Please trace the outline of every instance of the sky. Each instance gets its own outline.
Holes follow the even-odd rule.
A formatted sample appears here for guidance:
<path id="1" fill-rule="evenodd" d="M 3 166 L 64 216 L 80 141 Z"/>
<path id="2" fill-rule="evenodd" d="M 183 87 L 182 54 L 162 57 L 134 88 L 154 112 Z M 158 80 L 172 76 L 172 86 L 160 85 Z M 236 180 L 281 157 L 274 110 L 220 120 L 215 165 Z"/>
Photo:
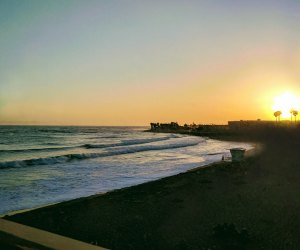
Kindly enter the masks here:
<path id="1" fill-rule="evenodd" d="M 82 1 L 70 0 L 0 0 L 0 124 L 75 125 L 147 125 L 151 122 L 167 122 L 176 121 L 181 124 L 186 123 L 226 124 L 228 120 L 255 119 L 274 120 L 272 106 L 275 97 L 287 91 L 300 96 L 300 1 L 293 0 L 279 1 L 255 0 L 251 1 L 223 0 L 202 1 L 154 0 L 150 1 L 138 0 L 88 0 Z"/>

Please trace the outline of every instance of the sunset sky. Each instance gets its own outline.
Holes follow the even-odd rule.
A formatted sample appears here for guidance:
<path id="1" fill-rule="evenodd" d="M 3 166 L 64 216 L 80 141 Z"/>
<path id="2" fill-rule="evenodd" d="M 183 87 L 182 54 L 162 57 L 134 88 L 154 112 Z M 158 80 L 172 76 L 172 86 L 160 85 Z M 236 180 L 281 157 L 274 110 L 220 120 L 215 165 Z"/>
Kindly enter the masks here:
<path id="1" fill-rule="evenodd" d="M 0 0 L 0 124 L 99 125 L 147 125 L 151 122 L 208 123 L 225 124 L 228 120 L 253 119 L 274 119 L 272 107 L 274 98 L 287 90 L 300 96 L 300 1 L 266 1 L 262 0 L 246 1 L 227 0 L 217 1 L 179 1 L 173 0 L 167 1 L 92 0 L 80 1 Z"/>

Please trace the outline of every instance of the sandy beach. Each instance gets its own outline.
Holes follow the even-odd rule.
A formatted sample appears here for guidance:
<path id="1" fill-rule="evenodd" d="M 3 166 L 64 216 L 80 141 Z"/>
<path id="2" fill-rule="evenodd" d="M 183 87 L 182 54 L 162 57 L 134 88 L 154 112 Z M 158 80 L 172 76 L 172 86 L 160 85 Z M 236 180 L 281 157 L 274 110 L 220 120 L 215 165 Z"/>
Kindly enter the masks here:
<path id="1" fill-rule="evenodd" d="M 299 214 L 300 200 L 300 183 L 298 179 L 300 172 L 297 151 L 298 140 L 281 140 L 281 144 L 271 139 L 265 143 L 265 148 L 260 154 L 252 155 L 242 163 L 222 162 L 205 168 L 197 169 L 185 173 L 140 185 L 111 192 L 104 195 L 99 195 L 73 200 L 4 218 L 17 222 L 111 249 L 299 249 L 300 218 Z"/>

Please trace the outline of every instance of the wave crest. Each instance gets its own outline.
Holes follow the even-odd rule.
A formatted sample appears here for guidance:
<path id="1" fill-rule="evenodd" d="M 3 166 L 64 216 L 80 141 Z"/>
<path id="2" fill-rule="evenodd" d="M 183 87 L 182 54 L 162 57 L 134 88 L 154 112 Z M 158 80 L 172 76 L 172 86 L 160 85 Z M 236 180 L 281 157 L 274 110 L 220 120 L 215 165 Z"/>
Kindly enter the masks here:
<path id="1" fill-rule="evenodd" d="M 162 150 L 181 148 L 185 147 L 194 146 L 198 145 L 201 141 L 197 140 L 197 141 L 176 142 L 172 144 L 160 145 L 146 145 L 129 147 L 125 147 L 115 148 L 106 152 L 96 153 L 69 154 L 51 157 L 42 158 L 38 158 L 26 160 L 22 160 L 5 162 L 0 163 L 0 169 L 13 168 L 32 166 L 43 165 L 62 163 L 68 162 L 74 160 L 81 160 L 93 158 L 103 157 L 107 157 L 117 155 L 128 154 L 147 151 Z"/>
<path id="2" fill-rule="evenodd" d="M 169 137 L 153 138 L 139 139 L 127 140 L 123 140 L 122 142 L 110 144 L 85 144 L 84 147 L 88 149 L 93 148 L 107 148 L 112 147 L 127 146 L 140 144 L 144 144 L 153 142 L 157 142 L 167 140 L 174 137 L 170 136 L 167 136 Z"/>

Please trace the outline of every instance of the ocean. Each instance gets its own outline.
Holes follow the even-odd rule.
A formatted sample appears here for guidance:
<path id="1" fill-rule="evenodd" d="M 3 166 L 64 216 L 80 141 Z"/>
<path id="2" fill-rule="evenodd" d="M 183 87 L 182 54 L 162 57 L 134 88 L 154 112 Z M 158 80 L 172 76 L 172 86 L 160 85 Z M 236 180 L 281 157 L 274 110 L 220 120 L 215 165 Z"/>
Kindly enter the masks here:
<path id="1" fill-rule="evenodd" d="M 6 214 L 15 211 L 37 207 L 114 190 L 143 183 L 184 172 L 193 168 L 206 165 L 221 160 L 223 155 L 230 156 L 229 149 L 233 147 L 243 147 L 247 149 L 253 148 L 250 144 L 238 142 L 226 142 L 200 137 L 175 134 L 168 134 L 144 132 L 147 127 L 87 127 L 65 126 L 0 126 L 0 214 Z"/>

